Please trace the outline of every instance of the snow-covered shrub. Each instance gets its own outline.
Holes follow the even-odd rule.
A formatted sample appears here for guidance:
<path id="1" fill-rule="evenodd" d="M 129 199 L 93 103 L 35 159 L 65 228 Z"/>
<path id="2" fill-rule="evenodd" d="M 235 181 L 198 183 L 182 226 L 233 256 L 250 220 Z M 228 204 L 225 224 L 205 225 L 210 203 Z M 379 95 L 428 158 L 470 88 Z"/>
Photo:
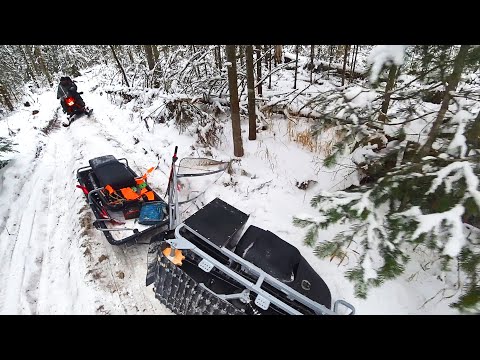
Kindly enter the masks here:
<path id="1" fill-rule="evenodd" d="M 448 288 L 462 289 L 460 295 L 450 306 L 467 311 L 478 311 L 480 307 L 480 230 L 473 228 L 480 225 L 480 192 L 479 187 L 480 165 L 480 116 L 478 104 L 478 85 L 466 82 L 464 74 L 478 70 L 478 48 L 463 46 L 457 51 L 457 47 L 435 49 L 443 57 L 428 63 L 421 56 L 404 62 L 408 75 L 401 75 L 394 67 L 402 63 L 396 53 L 389 66 L 384 65 L 388 57 L 383 48 L 375 50 L 380 56 L 379 62 L 373 61 L 371 75 L 374 81 L 382 72 L 389 71 L 389 84 L 383 89 L 378 85 L 375 90 L 358 90 L 353 87 L 335 93 L 319 95 L 310 105 L 325 116 L 316 127 L 319 132 L 332 124 L 344 129 L 345 136 L 337 145 L 337 150 L 325 159 L 324 166 L 335 166 L 339 155 L 353 158 L 361 150 L 363 157 L 357 163 L 359 171 L 363 171 L 370 179 L 345 191 L 323 192 L 313 198 L 310 204 L 322 214 L 321 219 L 295 218 L 294 222 L 297 226 L 309 228 L 304 242 L 315 247 L 315 253 L 322 258 L 336 256 L 343 258 L 349 254 L 358 261 L 347 271 L 346 276 L 355 283 L 356 296 L 366 297 L 368 289 L 376 286 L 403 273 L 412 254 L 420 250 L 428 252 L 431 260 L 441 265 L 429 271 L 433 276 L 458 271 L 458 276 L 445 282 Z M 318 230 L 340 222 L 351 226 L 330 241 L 317 243 Z M 424 103 L 425 89 L 432 90 L 440 87 L 444 89 L 440 104 Z M 359 101 L 360 94 L 371 94 L 370 101 Z"/>
<path id="2" fill-rule="evenodd" d="M 10 140 L 6 138 L 2 137 L 0 137 L 0 157 L 1 157 L 3 153 L 7 153 L 17 151 L 12 148 L 15 144 Z M 0 169 L 4 167 L 8 164 L 8 160 L 4 160 L 0 158 Z"/>
<path id="3" fill-rule="evenodd" d="M 464 223 L 467 219 L 480 217 L 480 198 L 479 183 L 480 167 L 478 157 L 461 159 L 444 156 L 435 158 L 430 157 L 419 164 L 410 163 L 402 166 L 369 186 L 361 186 L 352 192 L 340 191 L 333 193 L 323 192 L 312 199 L 311 204 L 323 215 L 320 221 L 314 221 L 307 219 L 295 219 L 295 225 L 309 228 L 305 241 L 310 245 L 315 245 L 315 253 L 322 258 L 351 251 L 358 253 L 358 261 L 356 266 L 347 272 L 347 277 L 355 283 L 356 296 L 365 297 L 369 287 L 376 286 L 403 273 L 410 254 L 419 246 L 434 250 L 437 257 L 442 258 L 445 271 L 450 261 L 459 262 L 468 279 L 463 290 L 463 297 L 470 299 L 476 296 L 476 300 L 468 302 L 461 300 L 455 305 L 465 309 L 479 305 L 478 278 L 480 274 L 480 250 L 478 244 L 480 237 L 475 233 L 470 234 Z M 332 241 L 317 243 L 317 231 L 338 222 L 343 222 L 351 225 L 350 229 L 341 233 Z"/>

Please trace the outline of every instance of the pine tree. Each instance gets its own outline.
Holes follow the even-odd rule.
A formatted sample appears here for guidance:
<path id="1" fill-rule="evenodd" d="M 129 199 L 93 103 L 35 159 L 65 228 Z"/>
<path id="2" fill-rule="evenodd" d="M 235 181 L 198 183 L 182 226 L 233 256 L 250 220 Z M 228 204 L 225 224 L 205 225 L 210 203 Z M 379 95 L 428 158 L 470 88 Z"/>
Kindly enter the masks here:
<path id="1" fill-rule="evenodd" d="M 328 126 L 337 126 L 344 134 L 333 154 L 325 159 L 324 166 L 335 166 L 339 156 L 350 156 L 357 151 L 367 151 L 362 161 L 357 161 L 358 170 L 364 173 L 362 185 L 353 186 L 346 191 L 323 192 L 312 198 L 311 203 L 323 216 L 318 220 L 295 217 L 294 224 L 307 229 L 305 243 L 314 247 L 315 254 L 322 258 L 337 257 L 341 259 L 355 251 L 358 260 L 346 273 L 346 277 L 354 282 L 356 296 L 366 297 L 369 289 L 395 278 L 404 272 L 411 255 L 422 248 L 442 265 L 432 270 L 432 274 L 458 268 L 462 271 L 461 296 L 450 305 L 462 311 L 478 311 L 480 307 L 480 288 L 478 284 L 480 269 L 480 232 L 470 226 L 480 226 L 480 191 L 479 185 L 480 167 L 479 114 L 476 100 L 466 95 L 478 92 L 478 85 L 467 84 L 461 75 L 471 71 L 477 71 L 480 57 L 476 47 L 436 47 L 436 52 L 442 55 L 434 61 L 425 61 L 425 57 L 430 58 L 430 53 L 419 47 L 408 50 L 404 64 L 386 60 L 380 68 L 378 80 L 388 71 L 390 75 L 384 90 L 380 84 L 373 82 L 375 89 L 352 90 L 348 88 L 339 93 L 334 91 L 322 95 L 307 104 L 323 114 L 322 122 L 315 127 L 318 132 Z M 318 231 L 336 223 L 342 223 L 350 226 L 329 241 L 318 242 Z M 434 111 L 425 105 L 425 93 L 443 86 L 446 94 Z M 425 120 L 437 127 L 428 133 L 412 136 L 406 132 L 404 126 Z M 397 67 L 401 65 L 407 76 L 393 89 L 393 78 L 399 79 Z M 360 107 L 353 99 L 366 93 L 372 100 Z M 435 123 L 442 111 L 441 126 Z"/>

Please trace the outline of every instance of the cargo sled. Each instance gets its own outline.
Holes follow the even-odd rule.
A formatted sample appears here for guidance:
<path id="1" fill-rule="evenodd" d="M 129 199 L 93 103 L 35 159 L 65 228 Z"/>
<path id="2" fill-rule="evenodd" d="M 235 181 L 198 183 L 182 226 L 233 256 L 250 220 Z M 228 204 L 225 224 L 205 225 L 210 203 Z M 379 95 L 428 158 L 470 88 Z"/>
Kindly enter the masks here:
<path id="1" fill-rule="evenodd" d="M 184 315 L 223 314 L 276 314 L 307 315 L 348 313 L 353 315 L 355 310 L 352 305 L 342 300 L 338 300 L 332 305 L 330 290 L 324 281 L 307 262 L 296 248 L 271 232 L 252 225 L 245 228 L 249 216 L 238 209 L 218 198 L 209 203 L 179 224 L 178 207 L 181 203 L 178 198 L 177 182 L 180 177 L 201 176 L 201 172 L 197 174 L 179 171 L 173 162 L 169 201 L 169 209 L 170 222 L 168 230 L 152 236 L 148 254 L 148 265 L 146 279 L 146 286 L 153 285 L 156 298 L 175 313 Z M 180 163 L 178 168 L 183 169 Z"/>
<path id="2" fill-rule="evenodd" d="M 168 216 L 168 204 L 149 185 L 146 180 L 148 173 L 154 169 L 152 168 L 144 175 L 140 177 L 129 167 L 127 159 L 117 159 L 111 155 L 106 155 L 89 160 L 89 165 L 77 170 L 78 188 L 82 189 L 90 207 L 94 214 L 96 219 L 93 224 L 97 230 L 102 231 L 109 243 L 113 245 L 131 244 L 148 235 L 153 236 L 157 232 L 167 229 L 169 221 Z"/>

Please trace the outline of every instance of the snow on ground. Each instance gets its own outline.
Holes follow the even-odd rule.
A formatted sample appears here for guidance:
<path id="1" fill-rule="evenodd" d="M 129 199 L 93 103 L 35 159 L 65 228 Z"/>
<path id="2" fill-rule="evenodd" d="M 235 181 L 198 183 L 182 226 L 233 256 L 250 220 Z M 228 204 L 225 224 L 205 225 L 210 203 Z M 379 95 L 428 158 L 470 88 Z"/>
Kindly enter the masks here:
<path id="1" fill-rule="evenodd" d="M 94 157 L 110 154 L 118 158 L 126 157 L 134 170 L 141 174 L 153 166 L 159 166 L 149 177 L 150 185 L 162 195 L 166 188 L 173 149 L 177 144 L 179 158 L 194 156 L 205 157 L 205 151 L 194 143 L 194 138 L 187 133 L 182 134 L 170 123 L 154 124 L 148 132 L 144 123 L 133 111 L 131 104 L 121 105 L 112 102 L 105 92 L 96 68 L 76 80 L 86 102 L 95 111 L 90 118 L 81 117 L 68 128 L 58 126 L 63 117 L 53 89 L 41 93 L 35 106 L 40 113 L 31 116 L 32 108 L 22 108 L 0 121 L 0 136 L 8 136 L 8 127 L 15 131 L 18 153 L 7 155 L 13 159 L 8 166 L 0 171 L 0 197 L 2 204 L 0 211 L 0 314 L 172 314 L 155 299 L 151 286 L 145 287 L 147 245 L 139 244 L 129 247 L 110 245 L 101 233 L 92 228 L 93 216 L 80 190 L 76 189 L 76 169 L 88 165 L 88 160 Z M 342 177 L 342 173 L 325 171 L 320 165 L 320 158 L 293 140 L 291 126 L 284 118 L 272 118 L 270 128 L 259 133 L 256 141 L 248 141 L 248 119 L 242 116 L 242 133 L 245 156 L 235 163 L 233 175 L 226 174 L 205 181 L 210 185 L 197 202 L 198 208 L 218 197 L 250 215 L 249 223 L 269 230 L 296 246 L 327 283 L 334 299 L 345 299 L 355 306 L 358 314 L 448 314 L 456 312 L 448 307 L 449 300 L 439 301 L 443 282 L 423 272 L 420 267 L 427 260 L 417 256 L 410 264 L 407 274 L 370 292 L 366 301 L 353 297 L 353 285 L 342 275 L 347 262 L 338 266 L 337 261 L 319 260 L 303 242 L 304 230 L 293 226 L 293 215 L 304 214 L 315 217 L 319 214 L 309 204 L 311 198 L 322 190 L 332 190 L 347 186 L 355 180 Z M 213 159 L 229 160 L 233 157 L 231 127 L 227 121 L 218 149 L 211 149 Z M 338 225 L 320 233 L 321 238 L 330 239 L 342 228 Z M 310 180 L 316 181 L 306 190 L 297 189 L 296 183 Z M 56 126 L 45 134 L 42 130 L 53 120 Z M 182 218 L 196 211 L 196 207 L 188 206 Z M 184 191 L 193 185 L 184 183 Z"/>

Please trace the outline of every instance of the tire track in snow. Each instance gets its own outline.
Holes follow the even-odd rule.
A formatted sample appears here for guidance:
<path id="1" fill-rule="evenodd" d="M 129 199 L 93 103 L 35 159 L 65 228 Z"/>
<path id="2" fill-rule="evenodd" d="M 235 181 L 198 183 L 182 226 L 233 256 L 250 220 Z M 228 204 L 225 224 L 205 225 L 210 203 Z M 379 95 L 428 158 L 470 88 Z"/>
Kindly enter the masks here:
<path id="1" fill-rule="evenodd" d="M 78 304 L 77 299 L 86 292 L 78 290 L 82 288 L 83 278 L 75 271 L 70 271 L 73 262 L 77 265 L 75 243 L 72 244 L 72 236 L 65 236 L 65 229 L 68 224 L 69 203 L 71 196 L 59 196 L 62 185 L 66 188 L 70 178 L 66 164 L 58 164 L 57 159 L 61 154 L 69 152 L 68 144 L 62 142 L 62 134 L 52 132 L 48 142 L 42 153 L 29 168 L 32 170 L 22 183 L 22 190 L 10 205 L 7 224 L 15 223 L 16 227 L 16 236 L 14 241 L 7 239 L 1 241 L 7 245 L 1 253 L 0 280 L 3 285 L 0 289 L 0 313 L 16 314 L 55 313 L 75 313 L 77 308 L 84 310 L 88 308 L 88 301 Z M 57 181 L 63 177 L 63 181 Z"/>
<path id="2" fill-rule="evenodd" d="M 19 139 L 23 150 L 26 155 L 23 158 L 15 157 L 7 167 L 8 169 L 6 173 L 4 171 L 1 183 L 0 193 L 5 192 L 2 196 L 2 200 L 3 204 L 17 204 L 21 196 L 25 193 L 31 194 L 32 180 L 44 153 L 46 134 L 45 127 L 35 134 L 36 145 L 32 146 L 32 140 L 25 142 L 24 138 Z M 22 223 L 25 212 L 21 212 L 19 216 L 17 215 L 18 211 L 16 206 L 8 206 L 0 222 L 0 279 L 8 273 L 15 251 L 19 237 Z M 4 307 L 5 295 L 6 289 L 0 289 L 0 313 Z M 57 109 L 52 112 L 52 120 L 49 121 L 47 128 L 55 126 L 57 118 Z M 37 130 L 34 125 L 32 130 L 26 127 L 22 133 L 32 134 L 33 129 Z M 31 197 L 29 197 L 27 202 L 29 205 Z"/>
<path id="3" fill-rule="evenodd" d="M 100 313 L 154 314 L 165 313 L 172 313 L 156 300 L 152 291 L 144 286 L 146 270 L 146 263 L 147 249 L 140 244 L 128 249 L 126 245 L 116 246 L 109 244 L 103 234 L 93 229 L 89 225 L 83 224 L 87 226 L 88 235 L 85 241 L 86 250 L 90 263 L 90 268 L 89 272 L 97 283 L 107 290 L 117 294 L 119 303 L 113 305 L 106 302 L 97 309 Z M 117 139 L 106 133 L 99 122 L 95 121 L 94 116 L 80 123 L 74 124 L 68 130 L 74 149 L 80 149 L 82 161 L 77 167 L 85 166 L 88 164 L 87 160 L 100 154 L 91 152 L 91 149 L 98 148 L 99 143 L 102 144 L 102 155 L 118 152 L 112 148 L 118 148 L 124 154 L 130 153 L 131 149 L 125 149 Z M 89 206 L 79 215 L 86 218 L 88 223 L 93 222 L 94 218 Z M 141 254 L 131 250 L 138 246 L 143 247 Z M 84 197 L 80 201 L 86 204 Z M 82 134 L 91 134 L 83 137 Z"/>
<path id="4" fill-rule="evenodd" d="M 36 290 L 38 290 L 38 278 L 35 274 L 41 266 L 43 256 L 37 242 L 41 242 L 46 238 L 45 229 L 45 223 L 46 215 L 43 210 L 48 210 L 42 200 L 44 186 L 50 179 L 48 171 L 40 174 L 35 174 L 39 164 L 44 164 L 44 156 L 40 156 L 30 178 L 24 182 L 19 196 L 15 199 L 8 218 L 17 224 L 17 235 L 11 247 L 11 251 L 3 253 L 1 275 L 8 275 L 1 290 L 1 296 L 0 311 L 10 313 L 24 313 L 31 314 L 35 312 L 36 306 Z"/>
<path id="5" fill-rule="evenodd" d="M 118 314 L 159 314 L 172 313 L 156 300 L 152 291 L 144 285 L 145 279 L 147 250 L 145 246 L 126 248 L 109 245 L 103 234 L 90 227 L 94 219 L 82 193 L 76 188 L 75 169 L 88 164 L 88 159 L 100 155 L 94 151 L 100 148 L 103 154 L 114 152 L 131 153 L 133 147 L 124 145 L 104 129 L 104 125 L 92 119 L 80 119 L 69 128 L 52 131 L 46 139 L 46 144 L 34 162 L 22 161 L 24 169 L 16 169 L 16 173 L 23 175 L 16 179 L 19 195 L 10 197 L 9 211 L 2 226 L 0 246 L 0 313 L 31 314 L 109 313 Z M 105 261 L 99 261 L 103 254 Z"/>
<path id="6" fill-rule="evenodd" d="M 49 313 L 72 314 L 79 313 L 94 313 L 96 296 L 86 283 L 86 265 L 81 252 L 81 243 L 78 235 L 81 229 L 81 225 L 78 216 L 81 210 L 78 204 L 78 195 L 75 186 L 75 159 L 73 159 L 76 150 L 64 131 L 60 130 L 51 135 L 51 142 L 56 145 L 51 154 L 54 160 L 54 169 L 48 199 L 49 207 L 55 210 L 49 213 L 48 224 L 48 241 L 44 246 L 45 259 L 41 274 L 38 313 Z"/>
<path id="7" fill-rule="evenodd" d="M 0 241 L 0 245 L 5 244 L 0 247 L 0 256 L 2 267 L 6 266 L 5 260 L 8 256 L 8 265 L 10 264 L 13 253 L 18 237 L 18 231 L 23 219 L 23 211 L 19 217 L 11 216 L 12 210 L 17 208 L 10 206 L 8 211 L 5 217 L 5 221 L 0 226 L 0 236 L 6 237 L 6 240 Z M 17 174 L 14 181 L 19 189 L 11 198 L 2 199 L 3 203 L 14 204 L 17 202 L 20 195 L 23 194 L 27 183 L 31 183 L 32 174 L 34 174 L 38 164 L 38 161 L 34 161 L 29 169 L 23 172 L 23 177 L 19 179 Z M 15 235 L 15 240 L 12 242 L 8 240 L 11 235 Z M 8 223 L 14 223 L 10 227 L 10 232 L 8 229 Z M 0 267 L 0 275 L 3 269 Z M 13 179 L 7 179 L 11 181 Z M 13 196 L 17 195 L 17 197 Z"/>

